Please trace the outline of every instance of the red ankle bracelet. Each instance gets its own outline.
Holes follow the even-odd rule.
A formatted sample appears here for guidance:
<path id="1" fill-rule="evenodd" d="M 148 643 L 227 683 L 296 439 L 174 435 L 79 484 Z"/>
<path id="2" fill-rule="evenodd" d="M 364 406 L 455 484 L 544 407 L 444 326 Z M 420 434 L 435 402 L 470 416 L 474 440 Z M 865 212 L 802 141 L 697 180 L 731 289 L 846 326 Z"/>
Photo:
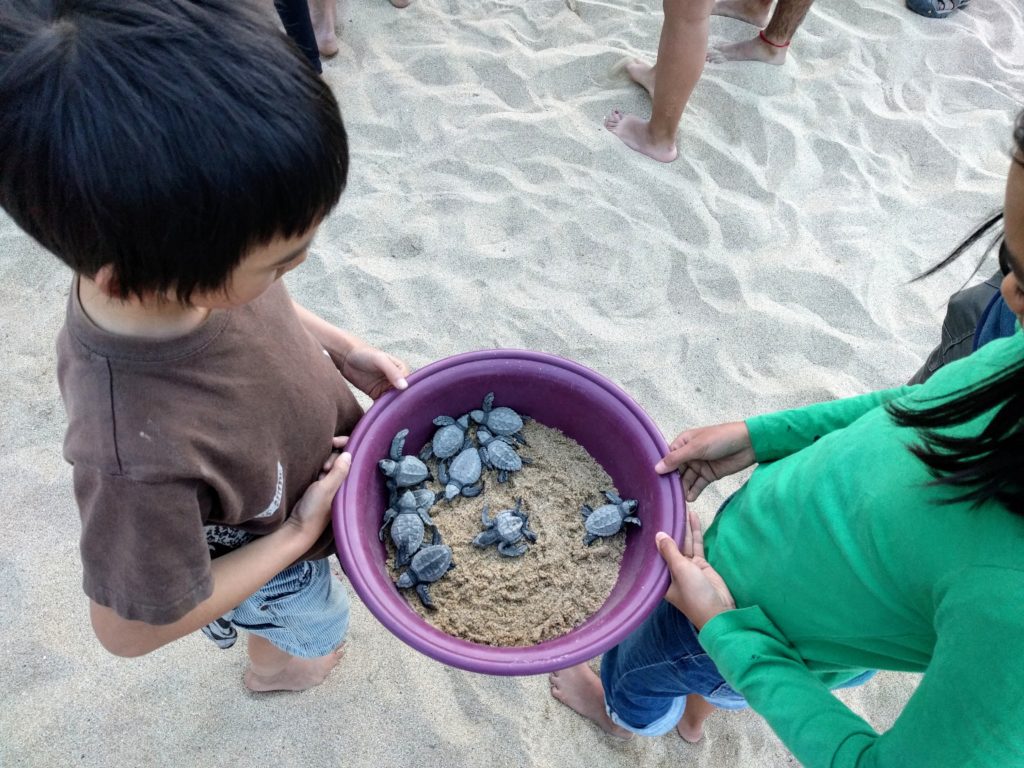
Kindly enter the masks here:
<path id="1" fill-rule="evenodd" d="M 785 48 L 789 47 L 790 43 L 788 40 L 786 43 L 780 44 L 773 42 L 766 37 L 763 30 L 759 30 L 759 35 L 760 39 L 767 44 L 775 48 Z"/>

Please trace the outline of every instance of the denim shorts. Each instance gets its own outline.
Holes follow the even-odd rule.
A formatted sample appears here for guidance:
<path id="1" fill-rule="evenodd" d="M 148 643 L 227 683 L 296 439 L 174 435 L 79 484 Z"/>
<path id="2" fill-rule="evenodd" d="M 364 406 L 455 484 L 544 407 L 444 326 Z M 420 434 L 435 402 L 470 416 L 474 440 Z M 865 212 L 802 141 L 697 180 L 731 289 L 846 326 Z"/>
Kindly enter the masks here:
<path id="1" fill-rule="evenodd" d="M 699 642 L 696 628 L 678 609 L 664 600 L 636 631 L 603 656 L 600 671 L 605 694 L 606 711 L 613 722 L 630 731 L 642 735 L 661 735 L 670 731 L 684 714 L 687 695 L 698 694 L 716 707 L 732 710 L 746 708 L 747 701 L 726 683 L 715 665 Z M 864 683 L 874 675 L 874 670 L 860 674 L 838 687 L 851 687 Z"/>
<path id="2" fill-rule="evenodd" d="M 349 599 L 345 588 L 331 573 L 327 558 L 314 561 L 302 561 L 281 572 L 231 612 L 203 629 L 204 634 L 223 648 L 232 647 L 237 636 L 236 627 L 260 636 L 290 655 L 306 658 L 314 658 L 328 654 L 342 643 L 348 628 L 350 609 Z"/>

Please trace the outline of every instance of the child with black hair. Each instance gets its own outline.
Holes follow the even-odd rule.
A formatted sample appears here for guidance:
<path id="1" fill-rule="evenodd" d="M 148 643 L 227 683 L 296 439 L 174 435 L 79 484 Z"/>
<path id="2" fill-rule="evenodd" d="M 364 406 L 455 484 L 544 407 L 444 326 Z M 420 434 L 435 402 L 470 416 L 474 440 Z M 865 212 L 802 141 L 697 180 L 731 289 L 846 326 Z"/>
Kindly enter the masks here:
<path id="1" fill-rule="evenodd" d="M 349 164 L 346 135 L 334 96 L 262 10 L 242 1 L 20 0 L 0 8 L 0 202 L 16 222 L 75 271 L 65 325 L 58 338 L 58 377 L 69 420 L 65 446 L 82 520 L 81 551 L 92 624 L 103 647 L 123 657 L 144 654 L 205 626 L 221 645 L 230 645 L 236 625 L 249 631 L 246 684 L 251 690 L 300 690 L 320 683 L 337 663 L 348 620 L 348 599 L 324 559 L 331 553 L 330 504 L 350 465 L 345 436 L 362 414 L 348 383 L 375 398 L 391 387 L 405 388 L 405 365 L 294 304 L 279 278 L 304 260 L 319 223 L 332 210 L 344 188 Z"/>
<path id="2" fill-rule="evenodd" d="M 1002 298 L 1018 321 L 1013 335 L 988 342 L 972 355 L 942 367 L 926 382 L 680 433 L 655 469 L 660 473 L 679 472 L 689 502 L 716 480 L 759 464 L 745 484 L 721 508 L 705 540 L 692 510 L 682 551 L 665 532 L 655 538 L 672 578 L 665 600 L 636 632 L 602 657 L 600 678 L 585 663 L 550 675 L 552 696 L 616 736 L 659 735 L 675 728 L 684 740 L 698 742 L 711 710 L 751 707 L 763 716 L 803 766 L 917 768 L 1005 768 L 1024 766 L 1024 665 L 1024 348 L 1024 115 L 1020 113 L 1014 135 L 1016 147 L 1008 176 L 999 253 Z M 894 725 L 882 735 L 831 695 L 830 689 L 863 683 L 876 668 L 923 673 L 923 679 Z"/>

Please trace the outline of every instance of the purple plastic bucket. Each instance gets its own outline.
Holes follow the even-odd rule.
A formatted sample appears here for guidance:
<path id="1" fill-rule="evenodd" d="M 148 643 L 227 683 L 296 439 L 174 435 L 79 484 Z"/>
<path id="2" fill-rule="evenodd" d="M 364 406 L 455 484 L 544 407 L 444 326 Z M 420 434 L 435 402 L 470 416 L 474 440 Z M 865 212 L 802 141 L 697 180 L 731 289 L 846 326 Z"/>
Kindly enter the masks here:
<path id="1" fill-rule="evenodd" d="M 668 572 L 654 544 L 655 533 L 663 529 L 681 543 L 685 524 L 685 502 L 677 475 L 659 476 L 652 468 L 668 448 L 663 436 L 642 409 L 613 383 L 585 367 L 553 355 L 523 350 L 488 350 L 458 355 L 433 363 L 411 375 L 407 392 L 388 392 L 371 407 L 354 430 L 348 446 L 354 456 L 350 474 L 333 503 L 333 523 L 339 557 L 350 583 L 370 611 L 387 629 L 415 649 L 443 663 L 469 671 L 497 675 L 533 675 L 559 670 L 602 654 L 630 634 L 658 604 L 668 587 Z M 493 390 L 496 404 L 515 408 L 546 426 L 557 428 L 583 446 L 608 472 L 623 497 L 638 499 L 642 528 L 628 527 L 627 542 L 617 583 L 603 606 L 581 625 L 562 636 L 528 647 L 493 647 L 456 638 L 433 627 L 411 609 L 393 583 L 386 565 L 386 548 L 378 538 L 381 517 L 387 506 L 386 490 L 376 462 L 387 455 L 392 438 L 402 428 L 410 429 L 405 451 L 414 454 L 437 429 L 430 421 L 440 413 L 457 416 L 479 406 L 484 394 Z"/>

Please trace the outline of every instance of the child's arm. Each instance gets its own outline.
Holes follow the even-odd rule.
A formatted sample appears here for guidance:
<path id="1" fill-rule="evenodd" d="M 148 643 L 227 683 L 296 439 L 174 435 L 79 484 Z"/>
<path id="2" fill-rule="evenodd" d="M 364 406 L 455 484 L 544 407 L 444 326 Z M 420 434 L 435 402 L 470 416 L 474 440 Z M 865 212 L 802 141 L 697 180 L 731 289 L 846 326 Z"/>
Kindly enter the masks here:
<path id="1" fill-rule="evenodd" d="M 213 588 L 210 596 L 175 622 L 163 626 L 122 618 L 110 608 L 90 600 L 90 614 L 94 631 L 104 648 L 116 655 L 128 657 L 141 656 L 197 630 L 236 607 L 276 575 L 297 560 L 315 543 L 330 521 L 331 503 L 350 467 L 352 457 L 345 452 L 327 467 L 318 480 L 310 485 L 281 528 L 213 561 L 211 565 Z"/>
<path id="2" fill-rule="evenodd" d="M 373 347 L 351 334 L 329 323 L 293 301 L 293 305 L 302 325 L 326 350 L 343 377 L 374 400 L 391 388 L 403 390 L 408 386 L 405 377 L 410 372 L 405 363 Z"/>
<path id="3" fill-rule="evenodd" d="M 777 460 L 790 455 L 810 445 L 828 433 L 848 426 L 865 414 L 879 406 L 906 395 L 915 390 L 915 386 L 898 387 L 866 394 L 753 417 L 746 421 L 757 462 Z"/>
<path id="4" fill-rule="evenodd" d="M 841 702 L 810 672 L 804 660 L 757 605 L 719 614 L 701 629 L 699 639 L 725 678 L 767 722 L 803 765 L 836 768 L 998 768 L 1021 765 L 1024 728 L 1019 721 L 1024 679 L 1019 653 L 1024 636 L 1017 608 L 1024 589 L 1024 573 L 995 568 L 979 568 L 950 590 L 936 614 L 936 643 L 924 678 L 892 727 L 881 734 Z"/>
<path id="5" fill-rule="evenodd" d="M 836 768 L 948 768 L 1020 765 L 1022 731 L 1018 714 L 1024 687 L 1024 674 L 1019 659 L 1024 623 L 1015 609 L 1024 590 L 1024 571 L 985 566 L 958 572 L 954 583 L 937 583 L 933 593 L 939 604 L 934 620 L 936 643 L 923 680 L 892 728 L 882 735 L 835 697 L 810 670 L 805 661 L 757 604 L 737 609 L 726 584 L 705 559 L 700 523 L 692 511 L 682 551 L 667 534 L 657 533 L 655 542 L 671 573 L 671 583 L 665 598 L 693 622 L 700 641 L 728 683 L 748 700 L 803 765 Z"/>
<path id="6" fill-rule="evenodd" d="M 780 459 L 809 445 L 827 433 L 847 426 L 872 409 L 910 392 L 913 388 L 905 386 L 863 395 L 750 418 L 743 422 L 734 422 L 687 430 L 679 434 L 669 446 L 669 452 L 654 466 L 657 473 L 664 474 L 678 470 L 681 476 L 687 501 L 694 501 L 708 484 L 760 462 Z"/>

